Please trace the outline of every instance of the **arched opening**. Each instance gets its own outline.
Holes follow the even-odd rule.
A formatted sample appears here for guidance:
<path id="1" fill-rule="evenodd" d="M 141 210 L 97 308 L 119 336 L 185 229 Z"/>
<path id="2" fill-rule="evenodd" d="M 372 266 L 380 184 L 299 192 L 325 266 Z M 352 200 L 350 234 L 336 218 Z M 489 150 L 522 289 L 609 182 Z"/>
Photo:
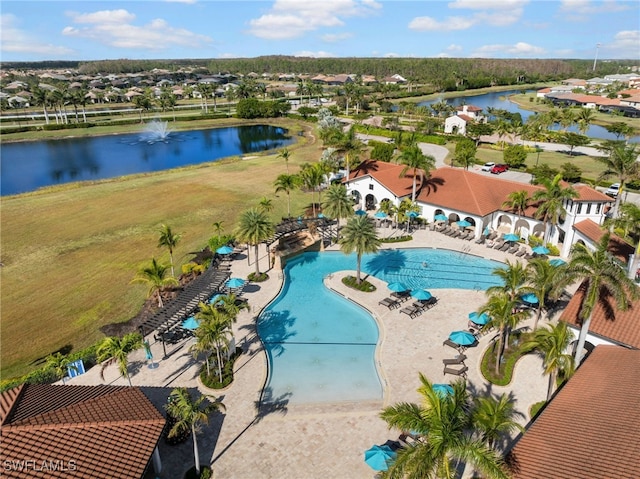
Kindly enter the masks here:
<path id="1" fill-rule="evenodd" d="M 352 190 L 351 192 L 351 196 L 353 200 L 354 204 L 361 204 L 362 197 L 361 196 L 360 192 L 356 190 Z"/>
<path id="2" fill-rule="evenodd" d="M 544 236 L 544 231 L 545 229 L 544 224 L 539 224 L 535 225 L 531 233 L 534 236 L 538 238 L 543 238 Z"/>
<path id="3" fill-rule="evenodd" d="M 512 222 L 511 218 L 507 215 L 502 215 L 498 217 L 497 228 L 498 231 L 503 234 L 509 233 L 511 230 Z"/>
<path id="4" fill-rule="evenodd" d="M 365 198 L 365 210 L 370 211 L 368 210 L 373 210 L 376 208 L 376 204 L 377 202 L 375 196 L 371 194 L 367 194 Z"/>
<path id="5" fill-rule="evenodd" d="M 449 222 L 452 223 L 459 221 L 460 219 L 459 215 L 455 213 L 448 214 Z"/>

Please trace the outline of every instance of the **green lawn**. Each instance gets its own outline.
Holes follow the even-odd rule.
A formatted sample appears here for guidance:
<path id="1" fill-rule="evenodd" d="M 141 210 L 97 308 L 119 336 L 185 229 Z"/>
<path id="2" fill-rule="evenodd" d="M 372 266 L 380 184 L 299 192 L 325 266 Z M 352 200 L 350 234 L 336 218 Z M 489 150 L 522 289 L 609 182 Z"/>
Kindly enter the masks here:
<path id="1" fill-rule="evenodd" d="M 174 254 L 177 269 L 191 257 L 188 253 L 201 249 L 214 233 L 213 222 L 222 220 L 225 232 L 232 232 L 239 212 L 256 205 L 261 196 L 272 198 L 275 209 L 270 213 L 275 221 L 286 214 L 286 194 L 275 197 L 272 184 L 277 175 L 285 172 L 284 161 L 274 153 L 261 155 L 247 160 L 233 159 L 169 171 L 139 175 L 87 184 L 66 185 L 28 194 L 1 198 L 0 219 L 2 230 L 2 315 L 1 320 L 2 379 L 27 372 L 34 361 L 64 346 L 72 346 L 74 350 L 90 345 L 103 336 L 98 328 L 109 323 L 126 321 L 137 314 L 146 296 L 146 287 L 129 284 L 139 267 L 155 257 L 168 263 L 168 252 L 157 247 L 159 226 L 164 223 L 183 236 Z M 318 160 L 320 149 L 311 136 L 307 136 L 291 149 L 290 168 L 294 172 L 301 163 Z M 297 192 L 292 195 L 292 211 L 298 214 L 310 201 L 310 195 Z M 309 129 L 307 125 L 291 121 L 276 122 L 294 132 Z"/>

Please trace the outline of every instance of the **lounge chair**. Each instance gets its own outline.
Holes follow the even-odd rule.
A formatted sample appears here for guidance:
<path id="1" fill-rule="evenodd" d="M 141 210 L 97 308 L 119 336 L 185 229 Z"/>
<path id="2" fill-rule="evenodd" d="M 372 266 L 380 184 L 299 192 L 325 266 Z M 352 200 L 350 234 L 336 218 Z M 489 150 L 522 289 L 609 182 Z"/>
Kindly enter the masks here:
<path id="1" fill-rule="evenodd" d="M 470 241 L 474 238 L 475 234 L 473 231 L 469 231 L 465 239 L 466 241 Z"/>
<path id="2" fill-rule="evenodd" d="M 468 369 L 467 365 L 461 368 L 462 369 L 458 369 L 447 367 L 445 365 L 444 369 L 443 374 L 451 374 L 457 376 L 461 376 L 466 378 Z"/>
<path id="3" fill-rule="evenodd" d="M 524 255 L 524 259 L 529 260 L 533 259 L 535 255 L 528 253 Z"/>
<path id="4" fill-rule="evenodd" d="M 391 298 L 385 298 L 380 301 L 379 302 L 378 304 L 385 306 L 390 310 L 399 307 L 400 303 L 397 301 Z"/>
<path id="5" fill-rule="evenodd" d="M 498 248 L 498 251 L 505 252 L 510 248 L 509 243 L 507 242 L 505 242 L 502 246 Z"/>
<path id="6" fill-rule="evenodd" d="M 481 244 L 485 243 L 486 239 L 486 237 L 484 236 L 482 236 L 474 242 L 477 244 Z"/>
<path id="7" fill-rule="evenodd" d="M 498 236 L 496 232 L 491 232 L 487 238 L 489 240 L 495 240 L 497 237 Z"/>
<path id="8" fill-rule="evenodd" d="M 402 313 L 406 314 L 412 318 L 414 318 L 418 315 L 420 314 L 421 310 L 412 306 L 406 306 L 400 310 L 400 313 Z"/>
<path id="9" fill-rule="evenodd" d="M 507 243 L 502 240 L 497 240 L 499 241 L 495 241 L 494 244 L 493 249 L 499 249 L 506 244 L 508 245 L 508 243 Z"/>
<path id="10" fill-rule="evenodd" d="M 461 352 L 462 346 L 454 342 L 449 339 L 447 339 L 443 342 L 443 346 L 445 345 L 455 349 Z"/>
<path id="11" fill-rule="evenodd" d="M 468 359 L 467 358 L 466 355 L 461 353 L 454 358 L 447 358 L 442 360 L 444 366 L 445 365 L 453 365 L 464 364 L 464 360 Z"/>
<path id="12" fill-rule="evenodd" d="M 406 302 L 411 296 L 410 295 L 410 291 L 407 291 L 403 292 L 392 292 L 391 295 L 394 298 L 398 301 L 402 302 Z"/>
<path id="13" fill-rule="evenodd" d="M 431 298 L 423 302 L 424 306 L 426 309 L 430 309 L 431 308 L 437 304 L 438 300 L 436 297 L 432 296 Z"/>
<path id="14" fill-rule="evenodd" d="M 508 253 L 513 254 L 515 253 L 520 249 L 519 245 L 514 245 L 514 246 L 508 249 Z"/>
<path id="15" fill-rule="evenodd" d="M 522 248 L 517 252 L 515 254 L 516 257 L 520 257 L 526 254 L 526 249 L 524 248 Z"/>

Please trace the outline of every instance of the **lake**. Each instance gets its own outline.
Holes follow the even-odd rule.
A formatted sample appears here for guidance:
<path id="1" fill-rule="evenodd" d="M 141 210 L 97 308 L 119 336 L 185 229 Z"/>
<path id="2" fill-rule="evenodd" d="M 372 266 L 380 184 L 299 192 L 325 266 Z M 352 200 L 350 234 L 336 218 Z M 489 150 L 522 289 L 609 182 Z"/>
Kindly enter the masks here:
<path id="1" fill-rule="evenodd" d="M 166 141 L 152 132 L 142 131 L 130 134 L 1 144 L 0 187 L 2 196 L 33 191 L 43 187 L 78 181 L 98 180 L 140 173 L 157 171 L 218 160 L 224 158 L 282 148 L 295 142 L 286 129 L 267 125 L 254 125 L 175 132 L 169 131 Z"/>

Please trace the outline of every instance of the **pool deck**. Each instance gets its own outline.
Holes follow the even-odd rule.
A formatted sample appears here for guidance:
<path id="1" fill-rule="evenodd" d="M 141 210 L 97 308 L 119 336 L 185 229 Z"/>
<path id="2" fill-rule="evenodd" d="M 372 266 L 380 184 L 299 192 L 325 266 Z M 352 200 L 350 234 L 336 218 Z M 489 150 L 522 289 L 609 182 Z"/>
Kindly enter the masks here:
<path id="1" fill-rule="evenodd" d="M 143 387 L 160 408 L 173 387 L 183 386 L 220 397 L 226 407 L 224 414 L 213 414 L 198 439 L 201 462 L 212 462 L 215 478 L 299 478 L 310 479 L 373 478 L 375 474 L 364 462 L 364 451 L 373 445 L 397 439 L 399 431 L 390 430 L 378 416 L 382 407 L 403 401 L 418 402 L 419 371 L 435 383 L 454 381 L 456 377 L 443 374 L 442 359 L 454 357 L 458 352 L 442 344 L 452 330 L 466 329 L 468 313 L 477 309 L 486 299 L 484 292 L 452 289 L 430 290 L 438 299 L 437 305 L 414 319 L 377 303 L 390 294 L 384 283 L 370 276 L 369 281 L 378 287 L 374 293 L 361 293 L 345 287 L 340 280 L 347 272 L 338 272 L 324 280 L 327 286 L 367 308 L 374 316 L 380 328 L 380 339 L 375 358 L 384 384 L 384 397 L 377 402 L 300 405 L 288 404 L 288 398 L 274 398 L 271 407 L 257 408 L 267 373 L 266 356 L 255 332 L 255 318 L 278 293 L 282 284 L 282 272 L 271 269 L 269 281 L 247 285 L 244 295 L 252 308 L 241 313 L 233 327 L 236 340 L 244 352 L 236 364 L 235 380 L 227 390 L 212 392 L 199 385 L 197 372 L 201 362 L 195 361 L 189 352 L 189 340 L 167 350 L 166 360 L 160 343 L 151 344 L 157 368 L 149 368 L 142 350 L 131 353 L 132 385 Z M 516 400 L 516 407 L 523 415 L 520 423 L 527 424 L 529 406 L 546 398 L 547 378 L 543 376 L 541 360 L 533 355 L 526 356 L 517 363 L 512 384 L 507 387 L 492 386 L 483 380 L 479 368 L 479 359 L 494 335 L 490 333 L 480 338 L 478 345 L 467 349 L 468 385 L 472 392 L 501 394 L 510 392 Z M 452 249 L 500 261 L 519 258 L 470 242 L 451 238 L 430 230 L 420 230 L 413 233 L 413 242 L 392 244 L 392 248 L 429 247 Z M 146 477 L 177 478 L 193 464 L 192 440 L 177 446 L 168 446 L 161 440 L 159 446 L 164 468 L 160 474 L 149 473 Z M 67 382 L 71 384 L 129 384 L 118 375 L 116 366 L 109 366 L 102 381 L 99 366 Z M 245 277 L 256 268 L 244 257 L 232 261 L 232 276 Z M 267 256 L 261 258 L 261 269 L 267 265 Z M 391 231 L 381 229 L 381 237 Z M 523 325 L 532 325 L 532 317 Z"/>

